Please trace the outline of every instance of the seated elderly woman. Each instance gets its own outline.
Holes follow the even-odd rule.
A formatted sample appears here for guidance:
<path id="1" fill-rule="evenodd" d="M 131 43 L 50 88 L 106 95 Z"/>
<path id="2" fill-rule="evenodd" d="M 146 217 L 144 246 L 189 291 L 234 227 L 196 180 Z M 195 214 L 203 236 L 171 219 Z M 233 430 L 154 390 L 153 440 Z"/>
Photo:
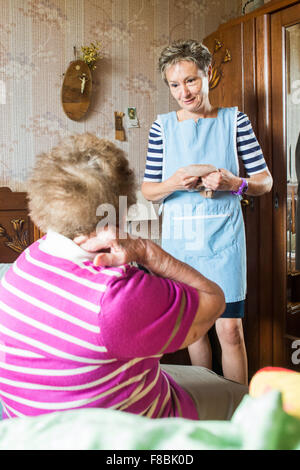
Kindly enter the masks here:
<path id="1" fill-rule="evenodd" d="M 100 139 L 90 134 L 70 136 L 47 154 L 38 155 L 28 187 L 30 212 L 34 222 L 46 235 L 24 251 L 3 278 L 0 288 L 0 395 L 5 418 L 36 415 L 70 409 L 99 407 L 125 411 L 152 418 L 179 417 L 194 419 L 229 419 L 248 389 L 244 386 L 227 380 L 204 368 L 193 366 L 160 365 L 160 360 L 163 354 L 187 347 L 208 330 L 224 310 L 224 296 L 220 288 L 189 266 L 175 259 L 149 240 L 134 239 L 101 224 L 98 207 L 114 207 L 117 221 L 121 217 L 119 201 L 121 196 L 127 196 L 128 206 L 134 204 L 136 186 L 134 176 L 122 151 L 109 141 Z M 149 272 L 138 269 L 138 265 L 144 265 Z"/>

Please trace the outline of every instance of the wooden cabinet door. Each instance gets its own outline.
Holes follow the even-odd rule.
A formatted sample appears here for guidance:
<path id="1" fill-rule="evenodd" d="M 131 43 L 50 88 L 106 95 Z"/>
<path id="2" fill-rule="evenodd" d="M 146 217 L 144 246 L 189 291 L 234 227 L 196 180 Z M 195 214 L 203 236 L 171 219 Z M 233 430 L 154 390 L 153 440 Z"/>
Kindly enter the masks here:
<path id="1" fill-rule="evenodd" d="M 300 271 L 288 266 L 289 260 L 287 247 L 288 237 L 292 236 L 289 226 L 287 204 L 288 190 L 297 179 L 291 177 L 292 165 L 291 155 L 295 153 L 295 142 L 300 131 L 299 85 L 300 75 L 300 3 L 271 15 L 271 52 L 272 62 L 271 66 L 272 82 L 272 123 L 274 196 L 273 221 L 273 364 L 293 369 L 300 370 L 299 361 L 294 347 L 300 347 L 299 315 L 300 311 L 288 311 L 288 305 L 290 294 L 288 290 L 288 282 L 293 282 L 300 275 Z M 293 88 L 295 92 L 295 98 L 296 102 L 294 119 L 289 119 L 290 107 L 289 102 L 293 101 Z M 292 51 L 289 51 L 289 36 L 291 32 L 291 28 L 295 28 L 296 38 Z M 289 64 L 293 53 L 297 69 L 293 78 Z M 300 294 L 298 286 L 297 299 L 300 308 Z M 298 363 L 293 362 L 293 357 L 297 359 Z M 298 314 L 298 322 L 294 316 Z"/>
<path id="2" fill-rule="evenodd" d="M 204 43 L 213 55 L 213 79 L 210 85 L 210 100 L 213 106 L 226 107 L 237 106 L 243 110 L 243 83 L 242 62 L 243 33 L 241 24 L 237 24 L 227 29 L 218 31 L 205 39 Z"/>

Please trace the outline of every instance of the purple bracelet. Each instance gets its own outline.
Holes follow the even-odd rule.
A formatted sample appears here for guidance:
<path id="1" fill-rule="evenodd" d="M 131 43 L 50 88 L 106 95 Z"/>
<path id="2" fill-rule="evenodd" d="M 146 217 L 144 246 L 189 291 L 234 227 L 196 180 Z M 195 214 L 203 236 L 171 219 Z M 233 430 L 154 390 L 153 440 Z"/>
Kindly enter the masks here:
<path id="1" fill-rule="evenodd" d="M 248 183 L 245 178 L 242 178 L 242 182 L 238 190 L 239 191 L 232 191 L 230 192 L 234 195 L 242 195 L 246 193 L 248 189 Z"/>

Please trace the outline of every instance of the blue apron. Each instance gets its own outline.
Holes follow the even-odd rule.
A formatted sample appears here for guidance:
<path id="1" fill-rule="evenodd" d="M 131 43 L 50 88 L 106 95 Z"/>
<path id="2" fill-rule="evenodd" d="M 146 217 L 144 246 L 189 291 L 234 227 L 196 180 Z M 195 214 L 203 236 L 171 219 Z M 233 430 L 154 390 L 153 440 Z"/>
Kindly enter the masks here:
<path id="1" fill-rule="evenodd" d="M 230 191 L 216 191 L 212 199 L 205 198 L 198 191 L 175 191 L 163 201 L 162 248 L 173 256 L 196 269 L 207 278 L 217 283 L 223 290 L 226 303 L 244 301 L 246 294 L 246 251 L 244 221 L 240 201 L 241 197 L 232 195 Z M 201 118 L 196 122 L 192 119 L 179 122 L 175 112 L 157 116 L 162 129 L 164 146 L 163 173 L 162 177 L 163 181 L 172 176 L 179 168 L 192 164 L 211 164 L 218 168 L 224 168 L 236 175 L 240 173 L 236 145 L 236 131 L 237 107 L 233 108 L 219 108 L 217 118 Z"/>

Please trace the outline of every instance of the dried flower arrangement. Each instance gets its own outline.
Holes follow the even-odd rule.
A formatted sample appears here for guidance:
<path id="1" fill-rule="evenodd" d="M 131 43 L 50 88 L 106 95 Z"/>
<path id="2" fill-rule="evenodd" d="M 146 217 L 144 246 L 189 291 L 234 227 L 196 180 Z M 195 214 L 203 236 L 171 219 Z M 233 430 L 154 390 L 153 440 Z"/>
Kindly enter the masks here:
<path id="1" fill-rule="evenodd" d="M 98 40 L 96 43 L 92 43 L 88 46 L 83 46 L 81 47 L 82 55 L 80 58 L 82 60 L 93 70 L 96 69 L 96 62 L 101 59 L 103 58 L 100 53 L 101 44 Z"/>

